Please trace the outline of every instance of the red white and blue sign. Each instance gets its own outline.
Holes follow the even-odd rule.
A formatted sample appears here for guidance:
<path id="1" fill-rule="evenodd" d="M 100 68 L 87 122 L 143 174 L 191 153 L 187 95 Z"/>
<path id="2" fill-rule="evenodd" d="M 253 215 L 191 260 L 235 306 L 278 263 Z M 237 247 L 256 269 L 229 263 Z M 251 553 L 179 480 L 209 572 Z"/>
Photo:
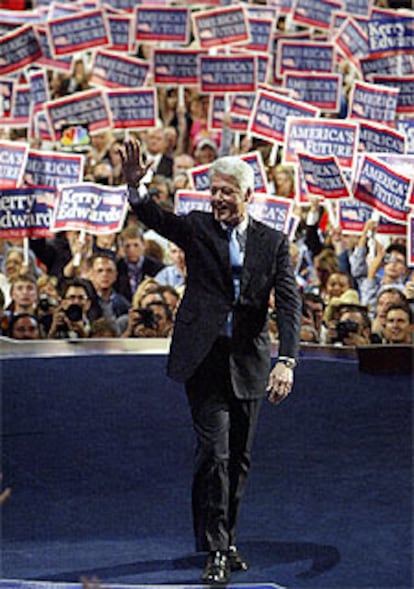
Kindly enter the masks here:
<path id="1" fill-rule="evenodd" d="M 117 232 L 122 229 L 128 205 L 125 187 L 112 187 L 86 182 L 77 184 L 63 185 L 59 188 L 51 225 L 52 232 L 71 230 L 81 230 L 96 235 Z"/>
<path id="2" fill-rule="evenodd" d="M 24 184 L 32 186 L 38 186 L 56 188 L 61 184 L 82 182 L 84 170 L 84 157 L 79 154 L 65 154 L 53 151 L 49 151 L 30 149 L 28 155 L 24 172 Z"/>
<path id="3" fill-rule="evenodd" d="M 318 156 L 336 156 L 340 165 L 346 168 L 352 168 L 358 147 L 358 124 L 354 121 L 338 119 L 318 118 L 313 119 L 296 117 L 291 117 L 287 121 L 283 153 L 283 163 L 297 163 L 297 152 L 302 152 Z"/>
<path id="4" fill-rule="evenodd" d="M 46 238 L 51 236 L 50 227 L 52 213 L 54 204 L 55 194 L 54 189 L 50 189 L 39 187 L 30 187 L 26 188 L 19 188 L 7 190 L 0 190 L 0 239 L 23 238 Z"/>
<path id="5" fill-rule="evenodd" d="M 410 210 L 405 204 L 412 193 L 412 180 L 409 176 L 396 173 L 393 168 L 374 156 L 363 154 L 361 163 L 358 175 L 355 182 L 354 189 L 354 197 L 359 200 L 371 206 L 388 218 L 393 221 L 405 224 Z"/>
<path id="6" fill-rule="evenodd" d="M 189 9 L 180 7 L 161 7 L 160 6 L 135 6 L 134 37 L 137 42 L 154 41 L 159 42 L 166 41 L 180 43 L 186 45 L 189 40 L 190 28 Z"/>
<path id="7" fill-rule="evenodd" d="M 25 25 L 0 37 L 0 76 L 13 73 L 18 71 L 39 59 L 43 53 L 38 39 L 35 33 L 33 26 L 29 25 Z"/>
<path id="8" fill-rule="evenodd" d="M 313 27 L 324 30 L 329 30 L 333 12 L 343 8 L 343 3 L 339 0 L 296 0 L 293 6 L 292 15 L 293 22 L 310 27 Z"/>
<path id="9" fill-rule="evenodd" d="M 321 196 L 328 199 L 344 199 L 351 198 L 350 190 L 339 165 L 337 158 L 334 155 L 322 157 L 303 153 L 298 153 L 298 159 L 309 194 Z"/>
<path id="10" fill-rule="evenodd" d="M 335 49 L 334 44 L 329 42 L 322 42 L 303 40 L 282 39 L 279 41 L 276 56 L 275 70 L 277 77 L 281 77 L 285 71 L 290 71 L 305 72 L 309 73 L 316 72 L 322 72 L 329 73 L 333 72 L 334 67 Z"/>
<path id="11" fill-rule="evenodd" d="M 114 129 L 146 129 L 155 127 L 157 114 L 157 96 L 154 88 L 145 88 L 141 89 L 126 89 L 112 90 L 107 92 L 107 96 L 112 116 Z"/>
<path id="12" fill-rule="evenodd" d="M 199 58 L 200 52 L 195 50 L 177 49 L 154 49 L 153 57 L 154 67 L 154 83 L 157 85 L 170 85 L 175 84 L 196 85 L 199 81 Z"/>
<path id="13" fill-rule="evenodd" d="M 99 132 L 111 128 L 112 123 L 110 110 L 105 96 L 102 90 L 96 89 L 79 92 L 53 100 L 46 104 L 46 110 L 50 125 L 56 141 L 60 139 L 62 125 L 68 122 L 84 122 L 88 124 L 90 133 Z"/>
<path id="14" fill-rule="evenodd" d="M 308 73 L 288 71 L 283 76 L 284 81 L 283 86 L 294 91 L 294 97 L 299 100 L 309 103 L 325 112 L 338 112 L 340 108 L 340 102 L 342 86 L 342 75 L 335 73 Z"/>
<path id="15" fill-rule="evenodd" d="M 244 55 L 218 56 L 200 55 L 200 86 L 201 92 L 212 93 L 235 92 L 255 92 L 257 81 L 256 70 L 256 62 L 254 56 Z"/>
<path id="16" fill-rule="evenodd" d="M 250 32 L 247 13 L 242 6 L 233 6 L 218 9 L 198 11 L 192 14 L 193 28 L 194 34 L 199 44 L 200 48 L 205 49 L 239 43 L 250 42 Z"/>
<path id="17" fill-rule="evenodd" d="M 76 53 L 86 49 L 90 50 L 95 47 L 105 46 L 110 44 L 109 28 L 103 11 L 98 9 L 74 14 L 48 22 L 47 27 L 49 42 L 53 55 L 57 57 Z"/>
<path id="18" fill-rule="evenodd" d="M 397 109 L 399 89 L 376 84 L 373 84 L 357 80 L 354 84 L 352 88 L 349 100 L 349 118 L 366 119 L 375 121 L 393 126 L 395 121 Z"/>
<path id="19" fill-rule="evenodd" d="M 133 88 L 145 86 L 149 71 L 149 63 L 144 60 L 100 49 L 95 52 L 91 68 L 91 78 L 90 80 L 92 84 L 109 88 L 116 88 L 129 87 Z"/>
<path id="20" fill-rule="evenodd" d="M 259 89 L 249 124 L 248 132 L 253 135 L 268 141 L 276 143 L 283 143 L 285 134 L 286 121 L 289 116 L 304 117 L 308 117 L 313 118 L 319 116 L 319 109 L 305 103 L 288 98 L 279 94 L 262 89 Z"/>
<path id="21" fill-rule="evenodd" d="M 406 137 L 404 132 L 392 128 L 372 121 L 361 120 L 359 123 L 359 151 L 372 152 L 384 152 L 405 154 Z"/>
<path id="22" fill-rule="evenodd" d="M 0 183 L 3 189 L 10 189 L 18 187 L 22 183 L 25 166 L 27 158 L 28 148 L 28 144 L 4 140 L 0 140 Z"/>

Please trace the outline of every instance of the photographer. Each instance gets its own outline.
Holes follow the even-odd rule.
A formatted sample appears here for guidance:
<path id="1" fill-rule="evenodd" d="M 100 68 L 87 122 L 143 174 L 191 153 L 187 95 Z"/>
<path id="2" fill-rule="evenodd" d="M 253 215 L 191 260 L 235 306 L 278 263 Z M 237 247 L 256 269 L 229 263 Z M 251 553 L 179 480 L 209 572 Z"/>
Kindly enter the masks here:
<path id="1" fill-rule="evenodd" d="M 172 313 L 169 307 L 165 302 L 159 301 L 148 304 L 146 307 L 134 308 L 130 308 L 128 315 L 128 325 L 121 337 L 128 338 L 133 338 L 144 337 L 149 338 L 170 337 L 173 325 L 173 318 Z"/>
<path id="2" fill-rule="evenodd" d="M 61 302 L 54 312 L 52 321 L 48 336 L 49 339 L 87 338 L 90 332 L 90 323 L 87 315 L 91 302 L 86 285 L 81 279 L 73 279 L 66 282 L 62 294 L 62 298 Z"/>

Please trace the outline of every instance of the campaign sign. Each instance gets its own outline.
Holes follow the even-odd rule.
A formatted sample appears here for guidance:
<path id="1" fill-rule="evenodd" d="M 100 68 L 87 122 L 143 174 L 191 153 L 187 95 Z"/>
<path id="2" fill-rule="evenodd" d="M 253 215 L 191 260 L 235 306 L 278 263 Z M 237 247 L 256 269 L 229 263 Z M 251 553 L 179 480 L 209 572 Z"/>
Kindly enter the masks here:
<path id="1" fill-rule="evenodd" d="M 225 103 L 225 99 L 224 95 L 215 94 L 210 97 L 208 113 L 208 128 L 211 130 L 222 130 L 223 119 L 226 106 Z"/>
<path id="2" fill-rule="evenodd" d="M 168 85 L 175 84 L 196 85 L 199 81 L 199 58 L 200 52 L 195 50 L 175 49 L 154 49 L 153 57 L 154 67 L 154 83 L 157 85 Z"/>
<path id="3" fill-rule="evenodd" d="M 193 28 L 194 34 L 199 44 L 202 49 L 250 41 L 250 32 L 247 13 L 242 6 L 234 6 L 210 10 L 203 10 L 192 14 Z"/>
<path id="4" fill-rule="evenodd" d="M 5 77 L 0 79 L 0 118 L 7 118 L 11 116 L 12 100 L 14 92 L 14 88 L 16 83 L 13 79 Z"/>
<path id="5" fill-rule="evenodd" d="M 86 49 L 90 50 L 95 47 L 110 45 L 109 30 L 103 11 L 98 9 L 90 11 L 78 13 L 51 21 L 47 23 L 47 32 L 50 46 L 54 57 L 57 57 L 76 53 Z"/>
<path id="6" fill-rule="evenodd" d="M 112 114 L 113 124 L 113 129 L 145 129 L 155 127 L 157 114 L 158 111 L 156 90 L 153 88 L 144 88 L 142 89 L 121 89 L 108 91 L 107 96 Z"/>
<path id="7" fill-rule="evenodd" d="M 333 72 L 334 66 L 335 49 L 333 43 L 302 40 L 297 40 L 281 39 L 278 44 L 276 56 L 276 76 L 281 77 L 285 71 L 298 71 L 311 73 L 320 72 L 330 73 Z"/>
<path id="8" fill-rule="evenodd" d="M 244 55 L 218 56 L 200 55 L 200 86 L 201 92 L 212 93 L 235 92 L 254 92 L 256 89 L 256 64 L 254 56 Z"/>
<path id="9" fill-rule="evenodd" d="M 355 81 L 350 94 L 349 101 L 349 117 L 352 118 L 372 120 L 393 126 L 395 119 L 398 99 L 399 89 L 365 82 L 357 80 Z"/>
<path id="10" fill-rule="evenodd" d="M 262 89 L 258 89 L 255 102 L 248 130 L 250 134 L 271 142 L 279 143 L 283 143 L 285 132 L 286 121 L 288 116 L 305 117 L 317 117 L 319 114 L 319 109 L 305 103 L 288 98 L 279 94 Z"/>
<path id="11" fill-rule="evenodd" d="M 362 120 L 359 123 L 359 150 L 367 152 L 388 152 L 405 154 L 405 133 L 398 130 L 397 131 L 385 125 L 381 125 L 378 123 Z"/>
<path id="12" fill-rule="evenodd" d="M 343 3 L 339 0 L 297 0 L 294 4 L 292 15 L 292 20 L 299 24 L 324 30 L 328 30 L 330 27 L 332 12 L 343 9 Z"/>
<path id="13" fill-rule="evenodd" d="M 414 266 L 414 215 L 412 214 L 408 216 L 407 225 L 407 264 L 410 268 Z"/>
<path id="14" fill-rule="evenodd" d="M 344 6 L 344 10 L 349 14 L 364 16 L 369 16 L 374 0 L 344 0 L 343 2 Z"/>
<path id="15" fill-rule="evenodd" d="M 256 54 L 257 76 L 257 83 L 265 83 L 269 77 L 270 69 L 272 63 L 272 59 L 270 55 Z"/>
<path id="16" fill-rule="evenodd" d="M 245 117 L 240 117 L 236 115 L 231 115 L 230 126 L 230 130 L 242 133 L 247 133 L 249 122 Z"/>
<path id="17" fill-rule="evenodd" d="M 46 70 L 38 70 L 29 73 L 29 84 L 30 88 L 31 98 L 33 105 L 34 113 L 36 113 L 43 109 L 44 103 L 50 99 L 49 92 L 49 88 L 46 74 Z"/>
<path id="18" fill-rule="evenodd" d="M 369 51 L 368 42 L 368 36 L 353 18 L 349 17 L 342 25 L 333 39 L 336 46 L 343 55 L 348 59 L 352 61 L 355 65 L 359 66 L 359 58 L 367 55 Z"/>
<path id="19" fill-rule="evenodd" d="M 122 229 L 128 205 L 125 186 L 117 187 L 111 187 L 89 182 L 61 185 L 58 192 L 51 225 L 51 231 L 55 232 L 65 230 L 81 230 L 96 235 L 117 232 Z"/>
<path id="20" fill-rule="evenodd" d="M 397 113 L 414 113 L 414 75 L 408 75 L 404 76 L 400 75 L 396 76 L 384 75 L 374 75 L 373 78 L 374 83 L 399 89 L 397 105 L 396 109 Z"/>
<path id="21" fill-rule="evenodd" d="M 0 140 L 0 185 L 5 189 L 11 189 L 21 185 L 23 179 L 23 175 L 27 158 L 28 144 L 11 141 Z"/>
<path id="22" fill-rule="evenodd" d="M 406 154 L 414 154 L 414 119 L 409 119 L 405 120 L 399 119 L 397 121 L 397 131 L 403 134 L 406 140 Z"/>
<path id="23" fill-rule="evenodd" d="M 208 191 L 210 187 L 209 171 L 211 164 L 206 165 L 201 165 L 193 167 L 188 170 L 188 174 L 190 182 L 192 188 L 198 192 Z"/>
<path id="24" fill-rule="evenodd" d="M 309 103 L 325 112 L 338 112 L 340 108 L 340 98 L 342 86 L 342 75 L 333 73 L 307 73 L 288 71 L 283 76 L 285 87 L 294 90 L 296 99 Z"/>
<path id="25" fill-rule="evenodd" d="M 232 97 L 230 108 L 230 112 L 231 114 L 239 117 L 248 119 L 252 111 L 255 99 L 255 94 L 237 94 Z"/>
<path id="26" fill-rule="evenodd" d="M 166 41 L 187 44 L 189 39 L 189 8 L 171 7 L 141 6 L 136 6 L 135 11 L 135 40 L 142 42 L 145 41 Z"/>
<path id="27" fill-rule="evenodd" d="M 61 71 L 69 74 L 72 70 L 72 66 L 73 56 L 62 57 L 60 58 L 55 58 L 50 47 L 46 28 L 41 26 L 36 26 L 36 34 L 40 44 L 42 52 L 42 56 L 36 61 L 36 65 L 40 65 L 52 70 Z"/>
<path id="28" fill-rule="evenodd" d="M 402 53 L 414 54 L 414 36 L 413 17 L 404 15 L 396 12 L 395 15 L 388 12 L 386 17 L 382 15 L 380 18 L 373 17 L 367 22 L 368 30 L 369 49 L 371 56 L 383 56 L 391 54 Z"/>
<path id="29" fill-rule="evenodd" d="M 131 18 L 129 15 L 121 14 L 108 14 L 106 16 L 109 28 L 110 44 L 108 48 L 112 51 L 125 52 L 126 54 L 129 50 L 131 42 Z"/>
<path id="30" fill-rule="evenodd" d="M 0 190 L 0 239 L 21 238 L 33 238 L 50 237 L 50 225 L 55 195 L 55 190 L 42 187 L 30 187 L 24 188 L 5 190 Z"/>
<path id="31" fill-rule="evenodd" d="M 84 165 L 84 159 L 82 155 L 70 154 L 64 154 L 54 151 L 47 151 L 30 149 L 28 155 L 24 173 L 24 181 L 26 185 L 35 186 L 46 186 L 56 188 L 62 184 L 79 182 L 83 179 Z"/>
<path id="32" fill-rule="evenodd" d="M 358 148 L 358 124 L 352 121 L 337 119 L 320 118 L 314 119 L 295 117 L 290 117 L 287 121 L 284 146 L 283 151 L 283 163 L 297 163 L 297 153 L 302 152 L 318 156 L 330 156 L 335 155 L 338 159 L 340 166 L 347 168 L 351 168 Z"/>
<path id="33" fill-rule="evenodd" d="M 100 49 L 99 49 L 95 52 L 91 68 L 91 83 L 101 87 L 112 88 L 131 87 L 133 88 L 145 86 L 149 70 L 149 63 L 144 60 Z"/>
<path id="34" fill-rule="evenodd" d="M 271 19 L 258 18 L 249 16 L 248 20 L 251 37 L 250 42 L 242 45 L 245 50 L 256 52 L 268 53 L 270 52 L 273 40 L 273 32 L 275 25 L 275 21 Z"/>
<path id="35" fill-rule="evenodd" d="M 307 188 L 308 193 L 312 195 L 321 195 L 325 198 L 330 199 L 342 199 L 351 197 L 349 188 L 342 173 L 336 157 L 334 156 L 321 157 L 303 153 L 297 153 L 299 162 Z"/>
<path id="36" fill-rule="evenodd" d="M 53 141 L 52 133 L 50 129 L 49 122 L 44 109 L 34 115 L 34 128 L 35 136 L 39 138 L 43 141 Z"/>
<path id="37" fill-rule="evenodd" d="M 372 218 L 374 210 L 371 206 L 352 198 L 348 200 L 339 201 L 337 209 L 338 224 L 344 233 L 349 234 L 361 235 L 367 221 Z M 406 225 L 394 223 L 380 216 L 377 226 L 376 233 L 379 234 L 393 236 L 405 236 L 406 232 Z"/>
<path id="38" fill-rule="evenodd" d="M 408 176 L 396 173 L 391 167 L 373 156 L 364 154 L 354 188 L 354 197 L 359 200 L 374 207 L 378 211 L 391 220 L 396 222 L 405 223 L 409 212 L 409 208 L 405 204 L 412 192 L 412 179 Z"/>
<path id="39" fill-rule="evenodd" d="M 268 186 L 266 172 L 264 165 L 262 156 L 259 151 L 255 151 L 239 155 L 241 159 L 247 163 L 253 168 L 254 174 L 254 193 L 264 193 L 268 192 Z"/>
<path id="40" fill-rule="evenodd" d="M 292 217 L 293 202 L 291 199 L 254 193 L 249 201 L 248 206 L 248 211 L 251 216 L 276 230 L 281 231 L 287 234 L 289 230 L 291 215 Z"/>
<path id="41" fill-rule="evenodd" d="M 0 37 L 0 76 L 15 72 L 32 63 L 39 59 L 43 53 L 38 39 L 34 31 L 33 25 L 24 25 Z"/>
<path id="42" fill-rule="evenodd" d="M 14 127 L 27 127 L 29 124 L 31 101 L 31 95 L 30 86 L 27 84 L 24 84 L 15 86 L 15 89 L 12 100 L 12 104 L 11 117 L 5 120 L 4 122 Z"/>
<path id="43" fill-rule="evenodd" d="M 175 192 L 174 201 L 174 212 L 178 215 L 187 215 L 190 211 L 195 210 L 206 212 L 211 212 L 211 203 L 210 201 L 211 197 L 210 192 L 202 192 L 186 190 L 179 190 Z"/>
<path id="44" fill-rule="evenodd" d="M 410 178 L 414 182 L 414 155 L 408 154 L 382 153 L 376 153 L 375 156 L 377 159 L 393 169 L 394 172 Z M 406 203 L 408 205 L 414 206 L 414 192 L 411 192 Z M 359 164 L 356 168 L 359 169 Z"/>
<path id="45" fill-rule="evenodd" d="M 50 125 L 56 141 L 59 141 L 61 137 L 61 128 L 63 124 L 73 121 L 79 122 L 81 121 L 88 124 L 90 133 L 98 132 L 106 129 L 111 128 L 111 114 L 106 99 L 102 90 L 95 89 L 79 92 L 50 101 L 46 105 L 46 110 Z"/>
<path id="46" fill-rule="evenodd" d="M 365 80 L 372 81 L 373 74 L 388 75 L 408 75 L 414 73 L 414 64 L 412 56 L 403 54 L 398 55 L 388 55 L 381 57 L 373 57 L 369 55 L 359 59 L 360 68 Z"/>

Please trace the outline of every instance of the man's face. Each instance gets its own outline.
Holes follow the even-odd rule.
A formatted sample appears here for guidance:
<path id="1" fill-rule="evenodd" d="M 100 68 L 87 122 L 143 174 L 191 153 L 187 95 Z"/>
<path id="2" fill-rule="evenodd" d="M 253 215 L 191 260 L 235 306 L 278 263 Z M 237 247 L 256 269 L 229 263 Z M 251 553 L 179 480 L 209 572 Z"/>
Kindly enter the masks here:
<path id="1" fill-rule="evenodd" d="M 106 289 L 110 289 L 116 280 L 117 274 L 115 263 L 111 260 L 106 258 L 95 258 L 92 269 L 91 278 L 94 286 L 98 292 Z"/>
<path id="2" fill-rule="evenodd" d="M 391 253 L 386 255 L 384 259 L 384 273 L 386 277 L 394 281 L 400 280 L 406 271 L 406 264 L 404 255 L 396 251 L 392 251 Z"/>
<path id="3" fill-rule="evenodd" d="M 411 335 L 411 327 L 408 314 L 402 309 L 391 309 L 386 315 L 384 334 L 388 342 L 397 344 L 410 343 Z"/>
<path id="4" fill-rule="evenodd" d="M 169 249 L 169 256 L 171 261 L 177 268 L 181 269 L 181 270 L 185 268 L 185 255 L 183 250 L 174 244 L 170 244 Z"/>
<path id="5" fill-rule="evenodd" d="M 40 339 L 40 334 L 39 327 L 35 319 L 31 317 L 25 316 L 17 319 L 13 326 L 12 335 L 11 333 L 13 339 L 22 340 L 33 340 Z"/>
<path id="6" fill-rule="evenodd" d="M 23 281 L 17 280 L 12 287 L 11 295 L 16 305 L 20 308 L 29 309 L 35 306 L 37 299 L 37 288 L 35 284 L 31 282 L 27 281 Z"/>
<path id="7" fill-rule="evenodd" d="M 131 238 L 125 240 L 123 244 L 124 253 L 128 261 L 133 263 L 137 263 L 143 254 L 144 252 L 144 243 L 142 239 L 138 238 Z"/>
<path id="8" fill-rule="evenodd" d="M 377 302 L 377 310 L 376 314 L 380 322 L 383 327 L 385 326 L 386 314 L 387 310 L 392 304 L 396 304 L 400 302 L 400 297 L 397 293 L 393 292 L 389 292 L 385 291 L 379 298 Z"/>
<path id="9" fill-rule="evenodd" d="M 224 175 L 214 174 L 211 179 L 210 189 L 211 195 L 211 204 L 214 217 L 216 221 L 225 223 L 230 226 L 234 226 L 240 223 L 244 218 L 246 214 L 247 201 L 249 196 L 249 191 L 243 194 L 235 179 L 232 177 Z"/>
<path id="10" fill-rule="evenodd" d="M 76 286 L 70 286 L 67 290 L 64 298 L 62 301 L 62 308 L 66 310 L 69 306 L 74 304 L 80 306 L 82 309 L 82 314 L 85 314 L 89 308 L 90 304 L 90 300 L 84 288 Z"/>
<path id="11" fill-rule="evenodd" d="M 164 148 L 164 135 L 162 129 L 154 129 L 156 130 L 149 131 L 146 138 L 146 143 L 147 149 L 149 153 L 155 155 L 162 152 Z"/>

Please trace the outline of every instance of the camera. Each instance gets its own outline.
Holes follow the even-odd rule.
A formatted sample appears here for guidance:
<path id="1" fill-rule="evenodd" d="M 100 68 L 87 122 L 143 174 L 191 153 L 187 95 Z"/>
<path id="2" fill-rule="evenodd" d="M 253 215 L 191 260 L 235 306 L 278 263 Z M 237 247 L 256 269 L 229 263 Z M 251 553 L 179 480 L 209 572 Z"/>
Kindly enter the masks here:
<path id="1" fill-rule="evenodd" d="M 52 297 L 51 297 L 45 293 L 41 293 L 39 296 L 39 301 L 38 306 L 41 311 L 46 313 L 49 312 L 51 307 L 56 307 L 58 306 L 58 302 Z"/>
<path id="2" fill-rule="evenodd" d="M 352 333 L 357 333 L 359 328 L 359 324 L 354 321 L 349 319 L 347 320 L 338 322 L 337 327 L 337 341 L 341 342 L 343 343 L 346 338 Z"/>
<path id="3" fill-rule="evenodd" d="M 77 322 L 82 320 L 83 314 L 83 310 L 81 306 L 76 304 L 72 304 L 68 306 L 68 307 L 65 311 L 65 313 L 70 322 Z"/>
<path id="4" fill-rule="evenodd" d="M 146 328 L 151 328 L 155 329 L 158 325 L 158 321 L 152 309 L 144 308 L 140 308 L 136 310 L 138 317 L 137 321 L 137 325 L 142 325 Z"/>

